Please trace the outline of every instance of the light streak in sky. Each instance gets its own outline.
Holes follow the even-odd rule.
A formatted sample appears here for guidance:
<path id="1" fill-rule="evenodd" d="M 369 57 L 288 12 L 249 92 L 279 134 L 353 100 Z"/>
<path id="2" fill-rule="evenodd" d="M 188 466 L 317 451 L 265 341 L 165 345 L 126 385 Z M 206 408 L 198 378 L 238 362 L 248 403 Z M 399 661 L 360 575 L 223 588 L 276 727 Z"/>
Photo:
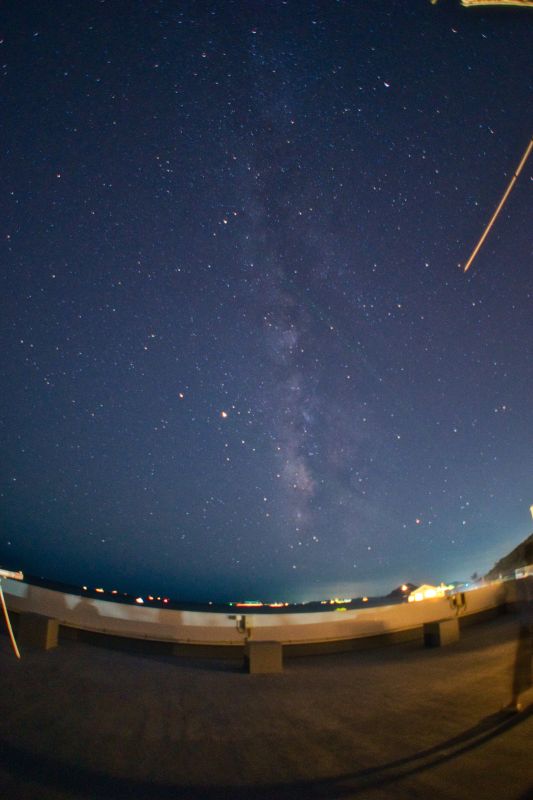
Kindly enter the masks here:
<path id="1" fill-rule="evenodd" d="M 468 270 L 484 242 L 494 223 L 505 203 L 523 167 L 526 162 L 533 147 L 533 137 L 529 143 L 523 156 L 499 204 L 484 231 L 478 243 L 469 258 L 464 267 L 464 273 Z"/>
<path id="2" fill-rule="evenodd" d="M 461 4 L 465 7 L 472 6 L 501 5 L 505 5 L 521 7 L 529 7 L 533 6 L 532 0 L 461 0 Z M 432 0 L 432 3 L 435 4 L 436 0 Z"/>

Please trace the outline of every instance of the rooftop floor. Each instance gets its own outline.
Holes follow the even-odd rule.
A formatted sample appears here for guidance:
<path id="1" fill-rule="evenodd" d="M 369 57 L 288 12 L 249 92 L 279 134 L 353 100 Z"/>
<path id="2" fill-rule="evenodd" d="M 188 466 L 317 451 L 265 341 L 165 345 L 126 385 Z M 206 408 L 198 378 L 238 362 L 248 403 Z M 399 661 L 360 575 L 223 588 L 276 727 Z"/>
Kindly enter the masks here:
<path id="1" fill-rule="evenodd" d="M 510 702 L 519 624 L 514 616 L 505 616 L 463 630 L 460 642 L 441 649 L 423 649 L 418 641 L 347 654 L 288 659 L 281 675 L 247 675 L 234 661 L 186 659 L 120 652 L 77 642 L 66 642 L 51 652 L 26 651 L 20 663 L 13 657 L 7 636 L 0 636 L 0 785 L 6 798 L 53 800 L 78 798 L 248 800 L 363 798 L 369 800 L 404 798 L 463 800 L 488 796 L 519 800 L 533 797 L 533 715 L 531 706 L 514 715 L 501 709 Z"/>

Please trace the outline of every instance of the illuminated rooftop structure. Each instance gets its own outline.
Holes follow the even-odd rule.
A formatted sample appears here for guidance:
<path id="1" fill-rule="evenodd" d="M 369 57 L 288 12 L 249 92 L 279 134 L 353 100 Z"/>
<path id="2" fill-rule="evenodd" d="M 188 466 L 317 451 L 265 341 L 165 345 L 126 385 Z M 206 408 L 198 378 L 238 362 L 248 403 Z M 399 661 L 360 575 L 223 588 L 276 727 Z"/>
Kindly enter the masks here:
<path id="1" fill-rule="evenodd" d="M 429 599 L 439 598 L 443 598 L 453 587 L 449 585 L 440 584 L 439 586 L 434 586 L 427 584 L 423 584 L 408 595 L 408 602 L 418 602 Z"/>

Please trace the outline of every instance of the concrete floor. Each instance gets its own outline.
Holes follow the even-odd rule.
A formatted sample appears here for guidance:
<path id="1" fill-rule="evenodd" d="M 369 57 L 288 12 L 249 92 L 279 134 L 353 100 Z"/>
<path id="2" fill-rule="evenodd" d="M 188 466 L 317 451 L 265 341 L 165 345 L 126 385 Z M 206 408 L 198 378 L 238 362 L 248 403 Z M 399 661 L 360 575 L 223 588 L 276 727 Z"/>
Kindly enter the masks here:
<path id="1" fill-rule="evenodd" d="M 2 796 L 20 799 L 118 798 L 247 800 L 362 798 L 369 800 L 408 798 L 459 800 L 488 797 L 522 800 L 533 797 L 533 715 L 531 706 L 516 714 L 500 711 L 510 700 L 517 636 L 517 620 L 508 615 L 464 630 L 460 642 L 441 649 L 425 650 L 416 642 L 347 654 L 289 659 L 280 675 L 247 675 L 234 662 L 180 659 L 120 652 L 70 641 L 51 652 L 26 651 L 19 663 L 12 655 L 7 637 L 0 635 L 0 784 Z"/>

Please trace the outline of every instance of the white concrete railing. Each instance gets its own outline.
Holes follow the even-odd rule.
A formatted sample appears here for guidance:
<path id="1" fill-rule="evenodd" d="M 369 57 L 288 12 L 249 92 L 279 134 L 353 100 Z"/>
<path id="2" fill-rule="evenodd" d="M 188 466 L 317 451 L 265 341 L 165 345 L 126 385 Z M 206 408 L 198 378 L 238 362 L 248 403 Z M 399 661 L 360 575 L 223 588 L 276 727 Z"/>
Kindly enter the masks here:
<path id="1" fill-rule="evenodd" d="M 5 580 L 4 590 L 8 606 L 13 612 L 36 612 L 56 619 L 64 626 L 120 636 L 169 642 L 217 645 L 242 645 L 244 638 L 230 614 L 155 608 L 125 604 L 59 592 L 17 581 Z M 417 602 L 346 610 L 341 613 L 331 611 L 325 612 L 260 614 L 246 613 L 246 626 L 251 629 L 251 638 L 255 640 L 275 640 L 287 644 L 298 644 L 340 641 L 398 632 L 418 628 L 425 623 L 456 615 L 449 598 L 436 598 Z M 460 617 L 495 608 L 506 601 L 506 586 L 500 582 L 495 582 L 466 592 L 466 608 L 461 610 Z"/>

